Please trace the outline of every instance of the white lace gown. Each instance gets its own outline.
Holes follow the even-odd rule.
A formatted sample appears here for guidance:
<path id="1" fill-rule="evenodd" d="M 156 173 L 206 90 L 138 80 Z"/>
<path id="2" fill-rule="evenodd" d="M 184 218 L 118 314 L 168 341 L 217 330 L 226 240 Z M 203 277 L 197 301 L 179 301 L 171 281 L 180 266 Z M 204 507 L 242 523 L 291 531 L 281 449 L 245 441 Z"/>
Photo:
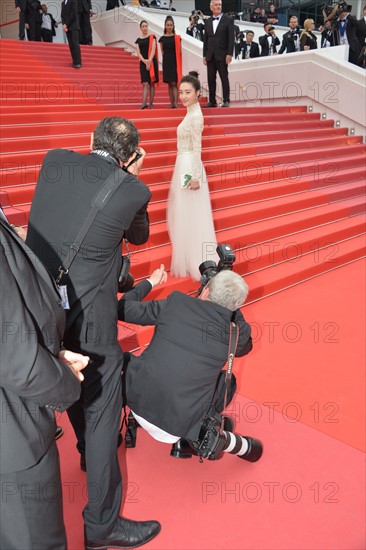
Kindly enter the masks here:
<path id="1" fill-rule="evenodd" d="M 178 152 L 168 197 L 168 210 L 167 214 L 169 235 L 172 243 L 172 254 L 171 273 L 176 276 L 183 277 L 190 275 L 194 280 L 200 280 L 200 275 L 198 267 L 203 261 L 210 260 L 217 261 L 216 246 L 217 246 L 207 179 L 204 167 L 201 160 L 202 134 L 204 124 L 203 117 L 199 103 L 188 107 L 186 116 L 178 127 L 177 132 L 177 146 Z M 200 182 L 200 188 L 196 191 L 181 187 L 182 177 L 187 173 Z"/>

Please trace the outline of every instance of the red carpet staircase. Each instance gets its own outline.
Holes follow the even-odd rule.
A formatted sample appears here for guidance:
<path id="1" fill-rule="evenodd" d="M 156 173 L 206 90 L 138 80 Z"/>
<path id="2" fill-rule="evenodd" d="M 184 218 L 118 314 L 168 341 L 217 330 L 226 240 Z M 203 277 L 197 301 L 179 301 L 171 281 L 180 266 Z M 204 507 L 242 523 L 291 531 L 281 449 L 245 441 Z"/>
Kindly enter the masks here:
<path id="1" fill-rule="evenodd" d="M 318 113 L 308 113 L 305 106 L 271 107 L 236 107 L 204 110 L 205 126 L 203 145 L 203 158 L 208 176 L 218 242 L 227 242 L 235 249 L 237 257 L 235 268 L 249 282 L 251 302 L 365 256 L 365 147 L 360 136 L 348 136 L 347 129 L 334 127 L 334 120 L 321 120 Z M 148 244 L 133 250 L 132 269 L 135 279 L 145 277 L 162 262 L 169 268 L 171 251 L 166 223 L 166 201 L 176 153 L 176 128 L 186 111 L 168 109 L 167 85 L 162 84 L 157 91 L 154 110 L 140 110 L 141 89 L 137 59 L 119 49 L 82 46 L 83 69 L 72 69 L 68 47 L 63 45 L 0 40 L 2 83 L 1 110 L 0 201 L 11 222 L 26 226 L 39 169 L 45 154 L 50 148 L 63 147 L 85 153 L 89 151 L 90 133 L 102 117 L 120 115 L 131 119 L 141 131 L 141 144 L 148 154 L 140 177 L 152 190 L 150 211 L 151 235 Z M 125 349 L 132 349 L 149 341 L 151 330 L 120 325 L 120 338 Z M 167 285 L 151 293 L 151 297 L 164 297 L 174 288 L 193 293 L 198 285 L 190 280 L 171 277 Z"/>

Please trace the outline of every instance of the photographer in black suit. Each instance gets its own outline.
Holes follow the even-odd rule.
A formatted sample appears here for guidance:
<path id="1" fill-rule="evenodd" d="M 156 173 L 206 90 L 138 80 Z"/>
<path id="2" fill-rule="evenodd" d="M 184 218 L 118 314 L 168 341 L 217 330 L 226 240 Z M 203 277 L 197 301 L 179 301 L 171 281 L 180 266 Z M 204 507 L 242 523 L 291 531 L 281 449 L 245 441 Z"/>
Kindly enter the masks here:
<path id="1" fill-rule="evenodd" d="M 204 31 L 205 27 L 204 24 L 199 22 L 201 16 L 197 14 L 202 12 L 197 12 L 189 16 L 189 25 L 186 29 L 186 34 L 187 34 L 203 42 L 204 38 Z"/>
<path id="2" fill-rule="evenodd" d="M 288 53 L 292 53 L 300 51 L 300 36 L 301 32 L 300 28 L 298 24 L 298 18 L 295 16 L 291 16 L 289 20 L 289 24 L 290 30 L 286 32 L 283 36 L 282 43 L 280 48 L 277 54 L 283 54 L 284 52 Z"/>
<path id="3" fill-rule="evenodd" d="M 66 550 L 66 535 L 63 521 L 62 502 L 62 491 L 58 452 L 54 440 L 56 428 L 54 410 L 62 412 L 80 397 L 81 370 L 88 364 L 88 357 L 60 349 L 65 323 L 65 316 L 56 287 L 47 270 L 0 214 L 0 258 L 1 266 L 0 289 L 0 323 L 2 335 L 0 377 L 0 408 L 1 412 L 0 471 L 1 494 L 0 511 L 0 547 L 5 550 L 33 549 L 46 550 L 52 548 Z"/>
<path id="4" fill-rule="evenodd" d="M 88 502 L 83 512 L 85 528 L 85 546 L 87 550 L 139 546 L 154 537 L 161 530 L 158 522 L 136 522 L 119 517 L 122 495 L 122 482 L 117 453 L 117 449 L 122 402 L 121 389 L 121 372 L 123 356 L 117 337 L 117 284 L 121 266 L 121 244 L 123 237 L 135 245 L 144 244 L 150 235 L 147 207 L 151 194 L 146 185 L 137 178 L 144 159 L 144 150 L 138 150 L 139 132 L 130 121 L 117 117 L 107 117 L 100 122 L 92 135 L 90 155 L 85 155 L 62 149 L 53 150 L 46 155 L 39 176 L 30 214 L 27 242 L 31 248 L 44 262 L 56 279 L 72 251 L 71 246 L 80 248 L 69 270 L 61 279 L 62 286 L 66 286 L 69 307 L 64 341 L 70 349 L 87 354 L 92 359 L 85 371 L 81 399 L 67 411 L 77 437 L 77 447 L 81 455 L 80 465 L 87 473 L 88 484 L 98 488 L 98 498 Z M 90 213 L 100 191 L 110 176 L 117 185 L 102 202 L 82 242 L 78 236 Z"/>
<path id="5" fill-rule="evenodd" d="M 277 48 L 280 44 L 280 39 L 276 36 L 275 29 L 271 23 L 265 23 L 264 28 L 265 34 L 259 37 L 259 43 L 261 47 L 261 56 L 269 56 L 277 54 Z"/>
<path id="6" fill-rule="evenodd" d="M 240 46 L 242 54 L 242 59 L 249 59 L 256 58 L 260 56 L 259 46 L 258 43 L 254 42 L 254 32 L 250 30 L 245 33 L 245 39 L 241 42 Z"/>
<path id="7" fill-rule="evenodd" d="M 221 0 L 211 0 L 210 6 L 213 16 L 205 19 L 205 31 L 203 47 L 203 61 L 207 68 L 209 92 L 209 103 L 204 107 L 216 107 L 216 76 L 218 71 L 222 83 L 223 93 L 223 102 L 220 107 L 229 107 L 230 101 L 230 87 L 228 75 L 228 66 L 231 62 L 233 57 L 235 37 L 234 28 L 234 22 L 233 18 L 222 13 L 222 4 Z"/>
<path id="8" fill-rule="evenodd" d="M 119 301 L 118 316 L 120 320 L 141 325 L 155 325 L 154 335 L 147 349 L 138 357 L 129 354 L 124 367 L 127 403 L 138 423 L 157 440 L 173 444 L 172 456 L 189 459 L 195 451 L 195 442 L 199 442 L 202 423 L 206 418 L 213 417 L 219 422 L 224 404 L 225 375 L 222 370 L 228 357 L 231 320 L 240 328 L 236 356 L 243 356 L 252 350 L 251 330 L 240 310 L 248 294 L 248 287 L 239 275 L 229 270 L 222 270 L 210 279 L 197 299 L 177 291 L 169 295 L 167 299 L 144 302 L 139 301 L 156 285 L 166 280 L 166 274 L 162 265 L 147 281 L 142 282 Z M 238 436 L 237 445 L 223 449 L 250 461 L 257 461 L 263 451 L 259 441 Z M 232 399 L 236 386 L 234 377 L 229 389 L 228 403 Z"/>
<path id="9" fill-rule="evenodd" d="M 352 7 L 351 5 L 344 5 L 342 10 L 335 24 L 336 25 L 335 40 L 335 45 L 349 45 L 349 62 L 354 64 L 359 65 L 359 58 L 361 50 L 360 35 L 361 30 L 358 22 L 356 18 L 350 14 Z"/>

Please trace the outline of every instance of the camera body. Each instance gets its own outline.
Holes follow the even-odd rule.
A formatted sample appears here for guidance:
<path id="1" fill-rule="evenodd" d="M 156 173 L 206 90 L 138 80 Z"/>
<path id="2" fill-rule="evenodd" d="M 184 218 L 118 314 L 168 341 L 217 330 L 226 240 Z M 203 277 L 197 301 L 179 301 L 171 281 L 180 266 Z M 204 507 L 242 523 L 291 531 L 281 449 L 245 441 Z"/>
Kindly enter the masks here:
<path id="1" fill-rule="evenodd" d="M 226 443 L 226 439 L 225 432 L 221 428 L 220 422 L 216 418 L 208 417 L 202 423 L 200 438 L 196 449 L 200 457 L 210 460 L 217 460 L 222 453 Z"/>
<path id="2" fill-rule="evenodd" d="M 121 260 L 122 258 L 122 263 L 118 279 L 118 293 L 124 293 L 130 290 L 134 287 L 134 278 L 130 271 L 130 259 L 129 255 L 122 255 Z"/>
<path id="3" fill-rule="evenodd" d="M 343 13 L 350 13 L 352 10 L 352 6 L 345 1 L 341 0 L 342 1 L 335 1 L 331 3 L 324 6 L 322 12 L 323 12 L 324 22 L 329 21 L 335 23 L 338 17 Z"/>
<path id="4" fill-rule="evenodd" d="M 199 294 L 203 288 L 208 282 L 212 278 L 219 272 L 224 269 L 228 269 L 232 270 L 236 258 L 234 253 L 230 245 L 226 244 L 221 244 L 217 246 L 216 251 L 220 259 L 218 263 L 211 261 L 207 261 L 200 264 L 199 269 L 201 276 L 201 288 Z"/>

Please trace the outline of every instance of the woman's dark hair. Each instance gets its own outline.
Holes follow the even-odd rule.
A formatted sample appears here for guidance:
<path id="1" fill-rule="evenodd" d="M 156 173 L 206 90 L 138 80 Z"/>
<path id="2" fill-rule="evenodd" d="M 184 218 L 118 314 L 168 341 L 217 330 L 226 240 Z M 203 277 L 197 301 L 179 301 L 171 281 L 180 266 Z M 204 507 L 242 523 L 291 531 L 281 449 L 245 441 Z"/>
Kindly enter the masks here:
<path id="1" fill-rule="evenodd" d="M 139 25 L 140 29 L 142 25 L 144 23 L 146 23 L 148 26 L 148 22 L 146 20 L 142 20 Z"/>
<path id="2" fill-rule="evenodd" d="M 164 34 L 166 34 L 166 24 L 169 20 L 170 21 L 174 24 L 173 25 L 172 33 L 175 34 L 175 25 L 173 17 L 168 15 L 165 20 L 164 25 Z"/>
<path id="3" fill-rule="evenodd" d="M 138 130 L 130 120 L 115 116 L 116 117 L 106 117 L 100 122 L 94 131 L 93 144 L 93 149 L 100 149 L 109 153 L 118 160 L 125 162 L 129 159 L 136 149 L 138 145 L 140 137 Z"/>
<path id="4" fill-rule="evenodd" d="M 201 92 L 201 86 L 200 81 L 198 77 L 199 76 L 197 72 L 195 71 L 190 71 L 188 75 L 183 76 L 180 82 L 180 84 L 185 83 L 190 83 L 197 92 Z"/>

